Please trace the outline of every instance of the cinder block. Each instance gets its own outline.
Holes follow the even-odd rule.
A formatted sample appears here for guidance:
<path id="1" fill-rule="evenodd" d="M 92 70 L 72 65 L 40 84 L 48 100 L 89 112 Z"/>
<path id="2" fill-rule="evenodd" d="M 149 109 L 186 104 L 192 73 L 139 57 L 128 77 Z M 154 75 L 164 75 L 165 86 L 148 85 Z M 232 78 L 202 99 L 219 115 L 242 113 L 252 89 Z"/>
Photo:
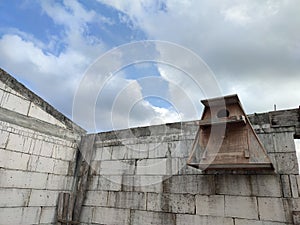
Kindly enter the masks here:
<path id="1" fill-rule="evenodd" d="M 1 106 L 2 107 L 21 114 L 26 115 L 27 115 L 28 110 L 29 108 L 30 102 L 26 100 L 25 99 L 10 93 L 4 92 L 2 97 Z"/>
<path id="2" fill-rule="evenodd" d="M 236 218 L 235 221 L 235 225 L 287 225 L 286 223 L 276 222 L 261 221 L 255 220 L 242 219 Z M 291 223 L 290 225 L 292 225 Z"/>
<path id="3" fill-rule="evenodd" d="M 294 134 L 294 130 L 291 132 L 273 133 L 274 147 L 275 152 L 284 152 L 282 153 L 289 152 L 295 152 Z"/>
<path id="4" fill-rule="evenodd" d="M 85 224 L 89 225 L 92 224 L 93 215 L 94 213 L 93 214 L 94 210 L 94 207 L 86 206 L 88 207 L 84 206 L 83 205 L 82 210 L 80 216 L 80 224 L 83 225 L 81 224 Z"/>
<path id="5" fill-rule="evenodd" d="M 26 170 L 30 155 L 28 154 L 21 153 L 17 152 L 8 151 L 1 149 L 0 150 L 0 164 L 2 168 L 15 169 Z"/>
<path id="6" fill-rule="evenodd" d="M 248 175 L 229 175 L 224 174 L 220 175 L 216 175 L 216 182 L 217 183 L 216 188 L 216 193 L 218 194 L 233 195 L 246 196 L 250 196 L 251 194 L 251 185 L 250 176 Z"/>
<path id="7" fill-rule="evenodd" d="M 294 198 L 298 198 L 299 196 L 298 188 L 297 183 L 296 176 L 298 175 L 291 175 L 289 176 L 290 180 L 291 189 L 292 197 Z"/>
<path id="8" fill-rule="evenodd" d="M 283 204 L 283 202 L 281 198 L 263 198 L 259 197 L 258 200 L 258 204 L 259 212 L 261 220 L 273 221 L 284 222 L 288 222 L 286 221 L 285 210 Z"/>
<path id="9" fill-rule="evenodd" d="M 264 147 L 268 153 L 273 152 L 275 152 L 274 146 L 274 142 L 273 133 L 261 133 L 263 134 L 258 134 L 258 136 Z"/>
<path id="10" fill-rule="evenodd" d="M 5 148 L 7 141 L 8 141 L 9 133 L 5 131 L 1 130 L 0 131 L 0 148 Z"/>
<path id="11" fill-rule="evenodd" d="M 39 224 L 39 220 L 41 211 L 41 207 L 19 207 L 17 208 L 1 208 L 0 212 L 1 224 L 6 225 L 24 225 L 35 224 Z"/>
<path id="12" fill-rule="evenodd" d="M 179 141 L 174 141 L 172 144 L 171 148 L 168 149 L 171 151 L 171 157 L 178 158 L 185 158 L 189 157 L 190 152 L 192 148 L 193 140 L 183 140 Z"/>
<path id="13" fill-rule="evenodd" d="M 178 193 L 197 194 L 210 195 L 215 194 L 215 187 L 214 176 L 212 175 L 181 175 L 179 176 L 173 176 L 163 182 L 163 188 L 164 192 L 169 193 Z"/>
<path id="14" fill-rule="evenodd" d="M 120 208 L 129 209 L 133 209 L 146 210 L 146 197 L 144 193 L 138 192 L 110 192 L 108 198 L 108 202 L 110 207 Z"/>
<path id="15" fill-rule="evenodd" d="M 0 169 L 0 178 L 1 176 L 0 183 L 0 187 L 23 188 L 30 188 L 41 189 L 45 188 L 48 174 L 44 173 L 27 172 L 23 171 L 6 170 Z"/>
<path id="16" fill-rule="evenodd" d="M 284 197 L 290 197 L 292 196 L 290 183 L 289 176 L 287 175 L 281 175 L 281 179 L 283 194 Z"/>
<path id="17" fill-rule="evenodd" d="M 30 194 L 30 189 L 0 189 L 0 199 L 1 199 L 0 203 L 0 207 L 23 207 L 27 206 Z"/>
<path id="18" fill-rule="evenodd" d="M 252 195 L 256 196 L 269 197 L 281 197 L 282 195 L 281 184 L 280 180 L 280 176 L 276 175 L 251 175 L 251 181 Z"/>
<path id="19" fill-rule="evenodd" d="M 29 117 L 33 117 L 51 124 L 55 125 L 65 128 L 67 127 L 61 122 L 45 111 L 43 110 L 38 106 L 33 103 L 31 103 L 29 109 L 28 115 Z"/>
<path id="20" fill-rule="evenodd" d="M 177 214 L 176 217 L 176 225 L 189 225 L 193 224 L 205 225 L 234 225 L 234 222 L 232 218 L 217 217 L 209 216 L 190 215 L 184 214 Z"/>
<path id="21" fill-rule="evenodd" d="M 162 193 L 163 191 L 163 180 L 168 178 L 164 178 L 163 176 L 150 176 L 152 175 L 146 176 L 140 176 L 136 175 L 135 177 L 134 175 L 134 191 L 141 192 L 149 192 Z"/>
<path id="22" fill-rule="evenodd" d="M 39 223 L 42 224 L 53 224 L 55 223 L 57 218 L 56 217 L 57 207 L 42 207 L 41 210 L 41 214 Z"/>
<path id="23" fill-rule="evenodd" d="M 89 206 L 104 206 L 104 207 L 108 206 L 108 192 L 106 191 L 87 191 L 86 193 L 86 197 L 84 203 L 84 205 Z"/>
<path id="24" fill-rule="evenodd" d="M 176 221 L 175 214 L 167 213 L 156 212 L 142 211 L 137 211 L 135 210 L 131 212 L 131 218 L 130 225 L 142 225 L 140 224 L 147 225 L 168 225 L 172 225 L 176 224 Z"/>
<path id="25" fill-rule="evenodd" d="M 45 141 L 43 141 L 41 148 L 40 155 L 42 156 L 51 157 L 53 155 L 54 145 L 55 144 Z"/>
<path id="26" fill-rule="evenodd" d="M 57 175 L 53 174 L 49 174 L 48 177 L 46 185 L 46 189 L 49 190 L 69 190 L 72 188 L 73 176 Z"/>
<path id="27" fill-rule="evenodd" d="M 166 194 L 148 193 L 147 196 L 147 210 L 154 211 L 170 212 L 175 213 L 185 213 L 194 214 L 195 210 L 195 199 L 194 195 L 186 194 Z"/>
<path id="28" fill-rule="evenodd" d="M 224 217 L 225 213 L 224 204 L 225 206 L 225 199 L 223 195 L 212 195 L 208 196 L 204 195 L 196 195 L 196 214 L 203 215 L 215 216 L 219 216 Z"/>
<path id="29" fill-rule="evenodd" d="M 96 151 L 95 149 L 93 160 L 110 160 L 115 158 L 112 158 L 112 148 L 111 146 L 107 146 L 107 147 L 96 148 Z"/>
<path id="30" fill-rule="evenodd" d="M 48 158 L 40 156 L 31 155 L 28 166 L 28 170 L 31 171 L 41 172 L 48 173 L 53 173 L 54 166 L 55 160 L 51 158 Z"/>
<path id="31" fill-rule="evenodd" d="M 160 142 L 156 143 L 149 143 L 149 156 L 150 160 L 152 158 L 156 159 L 159 158 L 163 158 L 167 156 L 168 148 L 169 150 L 168 145 L 168 143 L 166 142 Z"/>
<path id="32" fill-rule="evenodd" d="M 69 162 L 67 161 L 60 160 L 56 159 L 55 161 L 54 159 L 54 163 L 53 172 L 55 174 L 66 175 L 68 174 L 69 166 Z"/>
<path id="33" fill-rule="evenodd" d="M 169 158 L 170 159 L 165 158 L 161 158 L 159 159 L 147 159 L 141 160 L 137 162 L 136 170 L 136 174 L 139 175 L 170 175 L 177 174 L 179 170 L 178 167 L 178 160 Z"/>
<path id="34" fill-rule="evenodd" d="M 277 172 L 280 174 L 292 174 L 297 175 L 299 172 L 298 166 L 297 157 L 295 152 L 288 152 L 286 153 L 274 153 L 277 164 Z"/>
<path id="35" fill-rule="evenodd" d="M 55 206 L 57 205 L 58 197 L 59 192 L 58 191 L 40 190 L 32 190 L 29 201 L 29 206 Z"/>
<path id="36" fill-rule="evenodd" d="M 9 150 L 21 152 L 28 153 L 32 142 L 32 138 L 22 136 L 18 134 L 10 133 L 8 139 L 7 147 L 5 147 Z"/>
<path id="37" fill-rule="evenodd" d="M 129 225 L 130 217 L 130 211 L 129 209 L 125 209 L 107 208 L 98 207 L 94 209 L 94 211 L 92 221 L 92 223 L 104 224 L 109 225 Z"/>
<path id="38" fill-rule="evenodd" d="M 122 176 L 118 176 L 102 175 L 103 176 L 99 176 L 98 185 L 97 189 L 99 190 L 116 191 L 121 191 L 122 183 Z"/>
<path id="39" fill-rule="evenodd" d="M 258 212 L 256 198 L 254 197 L 249 197 L 229 196 L 225 196 L 225 216 L 241 218 L 252 219 L 258 219 Z"/>
<path id="40" fill-rule="evenodd" d="M 119 175 L 128 174 L 126 175 L 134 174 L 135 168 L 134 161 L 128 160 L 121 160 L 119 161 L 102 161 L 100 165 L 100 169 L 99 174 L 102 175 Z"/>

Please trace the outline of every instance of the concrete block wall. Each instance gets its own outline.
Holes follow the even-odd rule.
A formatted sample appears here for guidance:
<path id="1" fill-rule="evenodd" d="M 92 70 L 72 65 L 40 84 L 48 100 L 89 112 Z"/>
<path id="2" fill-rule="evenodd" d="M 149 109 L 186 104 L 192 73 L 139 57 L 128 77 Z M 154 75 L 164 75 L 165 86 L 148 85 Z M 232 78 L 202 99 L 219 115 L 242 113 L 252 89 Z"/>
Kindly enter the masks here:
<path id="1" fill-rule="evenodd" d="M 95 142 L 95 150 L 91 166 L 88 189 L 81 218 L 82 224 L 120 224 L 135 225 L 146 224 L 185 225 L 195 224 L 212 225 L 270 225 L 299 224 L 300 195 L 300 179 L 294 143 L 295 126 L 275 126 L 262 120 L 252 121 L 255 129 L 266 149 L 275 167 L 275 171 L 218 171 L 204 172 L 185 166 L 198 127 L 193 122 L 181 123 L 132 129 L 98 134 Z"/>
<path id="2" fill-rule="evenodd" d="M 81 134 L 77 125 L 72 126 L 64 120 L 59 120 L 53 116 L 58 114 L 56 110 L 53 115 L 40 107 L 43 106 L 49 110 L 53 108 L 36 96 L 8 75 L 1 71 L 1 79 L 7 78 L 6 83 L 0 80 L 0 225 L 56 224 L 56 212 L 58 196 L 59 192 L 68 192 L 72 190 L 75 159 Z M 19 88 L 13 89 L 14 86 Z"/>

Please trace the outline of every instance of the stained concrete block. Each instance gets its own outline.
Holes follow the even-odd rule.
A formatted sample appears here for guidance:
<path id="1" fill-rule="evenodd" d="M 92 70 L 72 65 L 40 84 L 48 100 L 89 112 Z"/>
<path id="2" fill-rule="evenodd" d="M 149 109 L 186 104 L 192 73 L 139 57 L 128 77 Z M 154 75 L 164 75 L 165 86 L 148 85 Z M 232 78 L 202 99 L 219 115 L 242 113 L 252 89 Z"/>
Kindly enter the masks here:
<path id="1" fill-rule="evenodd" d="M 5 147 L 9 150 L 21 152 L 28 153 L 32 142 L 32 138 L 22 136 L 18 134 L 10 133 L 8 139 L 7 147 Z"/>
<path id="2" fill-rule="evenodd" d="M 175 220 L 176 222 L 175 214 L 165 213 L 157 212 L 141 211 L 137 211 L 135 210 L 131 212 L 131 218 L 130 225 L 142 225 L 140 224 L 147 225 L 168 225 L 172 225 L 176 224 Z"/>
<path id="3" fill-rule="evenodd" d="M 156 158 L 163 158 L 167 156 L 167 153 L 169 149 L 168 147 L 168 143 L 166 142 L 160 142 L 156 143 L 149 143 L 149 156 L 150 160 L 152 158 L 158 159 Z"/>
<path id="4" fill-rule="evenodd" d="M 267 198 L 259 197 L 258 200 L 258 204 L 259 212 L 261 220 L 274 221 L 283 222 L 287 222 L 284 208 L 283 202 L 281 198 Z"/>
<path id="5" fill-rule="evenodd" d="M 290 197 L 292 196 L 290 182 L 289 175 L 281 175 L 281 179 L 283 194 L 284 197 Z"/>
<path id="6" fill-rule="evenodd" d="M 92 223 L 104 224 L 109 225 L 129 225 L 130 215 L 130 210 L 128 209 L 122 209 L 110 208 L 98 207 L 94 209 L 94 211 L 92 221 Z"/>
<path id="7" fill-rule="evenodd" d="M 286 152 L 295 152 L 294 134 L 294 131 L 290 132 L 276 133 L 271 134 L 273 135 L 274 149 L 275 152 L 281 152 L 285 153 Z"/>
<path id="8" fill-rule="evenodd" d="M 69 190 L 72 188 L 73 176 L 57 175 L 53 174 L 49 174 L 48 177 L 47 182 L 45 188 L 48 190 Z"/>
<path id="9" fill-rule="evenodd" d="M 134 174 L 135 170 L 135 168 L 134 161 L 128 160 L 119 160 L 115 161 L 111 160 L 113 161 L 102 161 L 100 165 L 100 169 L 99 174 L 102 175 L 117 175 L 122 176 L 120 175 L 126 174 L 131 175 L 129 174 Z"/>
<path id="10" fill-rule="evenodd" d="M 216 193 L 218 194 L 235 195 L 246 196 L 250 196 L 252 191 L 251 184 L 250 176 L 248 175 L 233 175 L 231 174 L 227 175 L 221 174 L 223 175 L 217 175 L 216 178 Z"/>
<path id="11" fill-rule="evenodd" d="M 43 190 L 32 190 L 31 195 L 30 193 L 29 204 L 27 205 L 32 206 L 55 206 L 57 205 L 58 197 L 59 192 L 55 191 Z"/>
<path id="12" fill-rule="evenodd" d="M 42 144 L 41 150 L 40 153 L 41 156 L 51 157 L 53 155 L 54 145 L 55 147 L 54 143 L 49 143 L 51 142 L 44 141 Z"/>
<path id="13" fill-rule="evenodd" d="M 108 206 L 108 192 L 106 191 L 87 191 L 86 194 L 85 200 L 83 204 L 83 205 L 88 206 L 104 206 L 104 207 Z"/>
<path id="14" fill-rule="evenodd" d="M 154 211 L 170 212 L 175 213 L 185 213 L 194 214 L 195 210 L 195 199 L 194 195 L 186 194 L 166 194 L 148 193 L 147 196 L 147 210 Z"/>
<path id="15" fill-rule="evenodd" d="M 29 161 L 30 156 L 31 155 L 18 152 L 7 151 L 2 149 L 0 149 L 0 164 L 2 168 L 14 169 L 25 170 L 27 169 L 27 165 Z"/>
<path id="16" fill-rule="evenodd" d="M 39 224 L 39 220 L 41 212 L 41 208 L 39 207 L 19 207 L 17 208 L 1 208 L 0 213 L 0 217 L 1 219 L 0 224 L 5 225 L 22 225 Z"/>
<path id="17" fill-rule="evenodd" d="M 145 193 L 137 192 L 110 192 L 108 196 L 108 202 L 110 207 L 121 208 L 127 209 L 131 209 L 146 210 L 146 195 Z"/>
<path id="18" fill-rule="evenodd" d="M 55 145 L 53 151 L 52 158 L 58 159 L 60 160 L 71 161 L 75 160 L 76 150 L 75 148 L 72 148 L 64 146 Z"/>
<path id="19" fill-rule="evenodd" d="M 54 174 L 66 175 L 68 174 L 69 166 L 69 162 L 67 161 L 59 160 L 55 159 L 57 160 L 54 160 L 54 164 L 53 171 Z"/>
<path id="20" fill-rule="evenodd" d="M 232 217 L 242 218 L 251 219 L 258 219 L 258 213 L 257 202 L 255 197 L 249 197 L 231 196 L 225 196 L 225 216 Z"/>
<path id="21" fill-rule="evenodd" d="M 225 200 L 224 195 L 212 195 L 208 196 L 204 195 L 196 195 L 196 214 L 200 215 L 219 216 L 224 217 L 225 213 L 225 207 L 224 209 L 225 204 Z"/>
<path id="22" fill-rule="evenodd" d="M 193 215 L 181 214 L 177 214 L 176 217 L 176 225 L 188 225 L 195 224 L 204 225 L 234 225 L 234 222 L 232 218 L 215 217 L 211 216 L 205 216 Z"/>
<path id="23" fill-rule="evenodd" d="M 0 169 L 0 178 L 1 176 L 0 183 L 0 187 L 23 188 L 32 188 L 41 189 L 45 188 L 47 180 L 48 174 L 44 173 L 27 172 L 23 171 L 6 170 Z"/>
<path id="24" fill-rule="evenodd" d="M 103 176 L 99 176 L 97 189 L 99 190 L 116 191 L 121 191 L 122 183 L 122 176 L 118 176 L 102 175 Z"/>
<path id="25" fill-rule="evenodd" d="M 292 197 L 294 198 L 298 198 L 299 196 L 297 181 L 296 176 L 298 175 L 290 175 L 289 178 L 290 178 L 290 182 Z"/>
<path id="26" fill-rule="evenodd" d="M 1 130 L 0 131 L 0 148 L 5 148 L 6 144 L 8 140 L 9 133 L 5 131 Z"/>
<path id="27" fill-rule="evenodd" d="M 9 188 L 11 189 L 0 189 L 0 197 L 1 201 L 0 202 L 0 206 L 1 208 L 6 207 L 23 207 L 27 206 L 30 194 L 30 189 L 13 189 Z"/>
<path id="28" fill-rule="evenodd" d="M 280 174 L 292 174 L 296 175 L 299 174 L 298 164 L 297 159 L 296 153 L 294 152 L 290 152 L 286 153 L 272 153 L 275 155 L 275 159 L 277 163 L 277 172 Z"/>
<path id="29" fill-rule="evenodd" d="M 40 156 L 31 155 L 28 166 L 28 170 L 31 171 L 41 172 L 48 173 L 53 173 L 55 162 L 55 160 L 51 158 L 48 158 Z"/>
<path id="30" fill-rule="evenodd" d="M 56 219 L 57 207 L 42 207 L 41 210 L 41 214 L 39 224 L 53 224 L 55 223 L 57 218 Z"/>
<path id="31" fill-rule="evenodd" d="M 163 182 L 163 188 L 164 192 L 169 193 L 178 193 L 197 194 L 210 195 L 215 194 L 215 187 L 214 176 L 212 175 L 180 175 L 178 176 L 173 176 Z"/>
<path id="32" fill-rule="evenodd" d="M 168 175 L 169 170 L 168 165 L 168 159 L 164 158 L 165 159 L 147 159 L 141 160 L 137 162 L 136 170 L 136 174 L 139 175 Z"/>
<path id="33" fill-rule="evenodd" d="M 262 221 L 254 220 L 242 219 L 236 218 L 235 221 L 235 225 L 293 225 L 291 224 L 284 223 L 278 222 Z"/>
<path id="34" fill-rule="evenodd" d="M 171 153 L 171 157 L 178 158 L 185 158 L 189 157 L 190 153 L 192 149 L 193 140 L 182 140 L 180 141 L 176 141 L 172 143 L 172 147 L 168 149 Z"/>
<path id="35" fill-rule="evenodd" d="M 82 209 L 80 216 L 80 223 L 83 224 L 88 224 L 88 225 L 92 224 L 93 217 L 94 211 L 95 208 L 93 207 L 87 206 L 83 206 Z"/>
<path id="36" fill-rule="evenodd" d="M 280 197 L 282 196 L 282 192 L 281 185 L 280 176 L 276 175 L 264 175 L 258 174 L 260 175 L 251 175 L 251 185 L 252 195 L 255 196 L 275 197 Z"/>
<path id="37" fill-rule="evenodd" d="M 162 193 L 163 191 L 163 180 L 168 178 L 164 178 L 164 176 L 153 176 L 149 175 L 147 176 L 139 175 L 135 175 L 134 178 L 134 191 L 141 192 L 149 192 Z"/>

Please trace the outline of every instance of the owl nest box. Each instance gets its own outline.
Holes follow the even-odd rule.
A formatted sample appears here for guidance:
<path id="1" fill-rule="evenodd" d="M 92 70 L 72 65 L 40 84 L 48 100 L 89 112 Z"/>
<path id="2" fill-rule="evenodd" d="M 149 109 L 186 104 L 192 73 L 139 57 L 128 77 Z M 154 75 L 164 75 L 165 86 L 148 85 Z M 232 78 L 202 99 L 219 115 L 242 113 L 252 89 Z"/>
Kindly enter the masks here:
<path id="1" fill-rule="evenodd" d="M 198 123 L 199 127 L 187 165 L 198 168 L 202 170 L 209 170 L 228 169 L 232 170 L 239 169 L 273 169 L 273 166 L 263 146 L 251 125 L 242 107 L 237 95 L 231 95 L 218 98 L 203 100 L 201 101 L 205 108 L 201 119 Z"/>

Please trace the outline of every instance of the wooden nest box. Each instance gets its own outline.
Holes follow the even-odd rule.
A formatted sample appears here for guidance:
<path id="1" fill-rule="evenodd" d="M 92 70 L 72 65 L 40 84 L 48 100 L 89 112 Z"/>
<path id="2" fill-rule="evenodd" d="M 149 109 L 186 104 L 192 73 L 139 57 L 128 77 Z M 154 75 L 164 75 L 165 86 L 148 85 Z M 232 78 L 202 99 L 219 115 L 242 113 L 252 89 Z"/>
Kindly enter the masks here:
<path id="1" fill-rule="evenodd" d="M 223 97 L 205 100 L 201 101 L 205 108 L 201 119 L 199 122 L 199 128 L 193 145 L 191 154 L 188 161 L 188 165 L 203 170 L 207 170 L 211 169 L 215 170 L 222 169 L 228 169 L 232 170 L 239 169 L 273 169 L 273 166 L 263 146 L 251 125 L 242 107 L 237 94 Z"/>

